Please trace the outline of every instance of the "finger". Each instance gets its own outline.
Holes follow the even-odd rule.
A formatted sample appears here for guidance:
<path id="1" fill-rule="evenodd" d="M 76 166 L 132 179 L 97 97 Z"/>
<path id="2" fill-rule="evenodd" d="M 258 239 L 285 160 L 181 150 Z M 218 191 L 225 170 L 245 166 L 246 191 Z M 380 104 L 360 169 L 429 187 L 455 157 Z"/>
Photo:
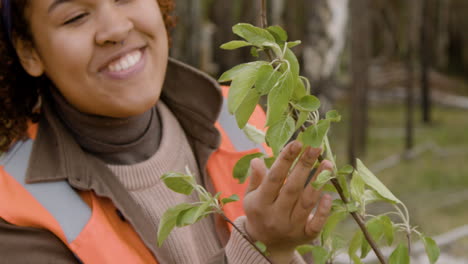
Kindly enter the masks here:
<path id="1" fill-rule="evenodd" d="M 264 163 L 261 159 L 256 158 L 251 161 L 250 169 L 251 167 L 251 173 L 248 188 L 247 186 L 246 194 L 251 192 L 257 189 L 260 185 L 267 172 L 267 169 Z"/>
<path id="2" fill-rule="evenodd" d="M 259 188 L 259 191 L 264 202 L 268 203 L 272 203 L 276 198 L 288 174 L 290 168 L 297 156 L 300 152 L 302 147 L 301 143 L 297 141 L 293 141 L 285 147 L 279 155 L 278 159 L 274 163 L 271 168 L 268 174 L 264 179 L 262 183 Z"/>
<path id="3" fill-rule="evenodd" d="M 307 218 L 311 211 L 316 205 L 319 199 L 321 194 L 321 190 L 315 189 L 309 182 L 305 188 L 299 200 L 296 204 L 291 218 L 295 221 L 301 221 Z M 318 175 L 324 170 L 332 170 L 332 164 L 330 161 L 324 160 L 320 165 L 318 169 L 312 178 L 311 182 L 315 181 Z"/>
<path id="4" fill-rule="evenodd" d="M 295 166 L 281 190 L 275 205 L 278 206 L 279 211 L 284 213 L 288 212 L 292 213 L 294 208 L 294 204 L 296 204 L 304 190 L 304 186 L 311 171 L 321 151 L 320 149 L 316 148 L 307 147 Z"/>
<path id="5" fill-rule="evenodd" d="M 305 228 L 305 233 L 309 238 L 313 239 L 317 237 L 318 236 L 326 221 L 330 211 L 332 203 L 332 199 L 330 195 L 326 194 L 322 197 L 322 198 L 317 209 L 315 213 L 309 220 Z"/>

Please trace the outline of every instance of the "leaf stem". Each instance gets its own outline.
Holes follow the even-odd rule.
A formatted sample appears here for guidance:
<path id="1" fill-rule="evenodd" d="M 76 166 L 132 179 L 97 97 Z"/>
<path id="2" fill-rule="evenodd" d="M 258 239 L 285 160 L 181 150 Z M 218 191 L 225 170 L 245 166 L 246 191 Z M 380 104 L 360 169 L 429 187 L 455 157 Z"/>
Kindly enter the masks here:
<path id="1" fill-rule="evenodd" d="M 373 239 L 366 228 L 363 220 L 360 215 L 355 212 L 350 212 L 351 215 L 355 220 L 361 229 L 365 237 L 369 244 L 372 248 L 377 257 L 382 264 L 386 264 L 385 258 L 383 256 L 375 241 Z M 332 184 L 333 184 L 344 203 L 347 204 L 348 200 L 345 196 L 343 190 L 340 185 L 337 179 L 335 178 L 336 179 L 331 179 Z M 319 159 L 323 160 L 323 156 L 320 156 Z"/>
<path id="2" fill-rule="evenodd" d="M 228 222 L 233 228 L 237 230 L 238 233 L 254 247 L 270 264 L 274 264 L 273 263 L 255 244 L 251 239 L 238 228 L 224 213 L 220 212 L 220 214 L 226 222 Z"/>

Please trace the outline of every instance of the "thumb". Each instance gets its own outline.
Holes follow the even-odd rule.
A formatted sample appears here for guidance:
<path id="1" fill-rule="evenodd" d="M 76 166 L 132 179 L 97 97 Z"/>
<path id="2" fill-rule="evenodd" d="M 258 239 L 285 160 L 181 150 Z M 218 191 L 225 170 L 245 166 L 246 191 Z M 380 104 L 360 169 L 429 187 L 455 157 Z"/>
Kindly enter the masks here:
<path id="1" fill-rule="evenodd" d="M 246 191 L 246 194 L 251 192 L 257 189 L 260 185 L 266 173 L 267 169 L 262 159 L 256 158 L 251 161 L 250 168 L 250 175 L 249 184 Z"/>

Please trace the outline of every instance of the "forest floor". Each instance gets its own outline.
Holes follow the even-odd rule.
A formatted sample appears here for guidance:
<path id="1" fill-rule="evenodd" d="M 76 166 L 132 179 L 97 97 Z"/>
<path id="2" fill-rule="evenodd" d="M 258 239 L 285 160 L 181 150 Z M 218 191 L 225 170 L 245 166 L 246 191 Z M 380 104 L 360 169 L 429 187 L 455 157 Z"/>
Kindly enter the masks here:
<path id="1" fill-rule="evenodd" d="M 422 124 L 419 112 L 415 113 L 415 131 L 414 135 L 416 154 L 409 161 L 403 158 L 405 142 L 405 109 L 403 104 L 393 102 L 371 104 L 369 108 L 369 125 L 366 155 L 360 157 L 369 168 L 388 186 L 390 190 L 406 204 L 410 211 L 412 225 L 418 226 L 418 230 L 430 236 L 436 236 L 462 226 L 468 227 L 468 110 L 435 105 L 432 113 L 433 120 L 430 125 Z M 332 128 L 330 137 L 332 142 L 332 146 L 338 158 L 338 164 L 345 164 L 347 155 L 347 142 L 349 127 L 347 109 L 338 108 L 343 115 L 343 121 Z M 468 234 L 463 237 L 450 242 L 441 247 L 441 252 L 443 256 L 438 263 L 468 263 Z M 350 229 L 354 229 L 355 224 L 350 221 L 344 225 L 343 233 L 348 233 Z M 375 208 L 376 214 L 383 208 Z M 412 263 L 426 263 L 423 261 L 415 261 Z"/>

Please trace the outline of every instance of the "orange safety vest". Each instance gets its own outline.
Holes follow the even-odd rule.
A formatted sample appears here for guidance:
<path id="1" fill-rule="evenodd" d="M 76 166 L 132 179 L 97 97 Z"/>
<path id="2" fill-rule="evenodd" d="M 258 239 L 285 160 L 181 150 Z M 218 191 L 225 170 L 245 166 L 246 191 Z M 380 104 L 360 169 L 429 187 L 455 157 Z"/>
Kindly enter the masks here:
<path id="1" fill-rule="evenodd" d="M 77 191 L 71 188 L 66 181 L 29 184 L 25 183 L 26 169 L 25 165 L 29 158 L 37 129 L 37 124 L 30 128 L 30 139 L 22 142 L 17 142 L 15 146 L 0 159 L 0 214 L 0 218 L 10 223 L 18 226 L 38 228 L 49 230 L 55 235 L 84 263 L 157 263 L 156 259 L 142 241 L 129 223 L 123 221 L 115 214 L 116 208 L 109 199 L 97 196 L 91 191 Z M 264 145 L 253 145 L 237 127 L 234 117 L 228 114 L 226 105 L 224 105 L 219 119 L 216 125 L 221 134 L 221 144 L 218 150 L 213 153 L 207 163 L 207 169 L 216 191 L 223 192 L 222 197 L 227 197 L 233 194 L 243 195 L 247 186 L 246 183 L 240 185 L 232 176 L 232 170 L 235 164 L 243 155 L 262 151 L 271 154 L 270 150 Z M 224 212 L 228 218 L 234 219 L 244 214 L 241 201 L 225 205 Z M 248 123 L 261 129 L 265 123 L 265 116 L 262 110 L 258 107 Z M 50 198 L 50 193 L 54 193 L 60 196 L 59 201 Z M 227 95 L 227 88 L 223 86 L 223 94 Z"/>

